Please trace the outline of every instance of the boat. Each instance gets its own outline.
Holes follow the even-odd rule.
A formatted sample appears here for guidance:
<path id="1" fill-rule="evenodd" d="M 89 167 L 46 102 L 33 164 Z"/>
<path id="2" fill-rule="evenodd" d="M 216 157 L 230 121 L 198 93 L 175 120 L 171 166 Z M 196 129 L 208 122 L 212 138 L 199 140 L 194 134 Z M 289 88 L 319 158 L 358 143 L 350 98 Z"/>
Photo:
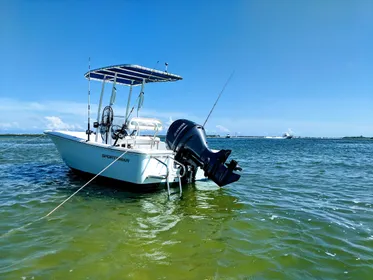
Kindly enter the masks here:
<path id="1" fill-rule="evenodd" d="M 227 134 L 225 138 L 231 138 L 230 134 Z"/>
<path id="2" fill-rule="evenodd" d="M 238 180 L 241 176 L 233 171 L 241 171 L 236 160 L 225 163 L 232 150 L 211 150 L 207 145 L 204 127 L 189 120 L 182 119 L 174 121 L 168 129 L 165 141 L 161 141 L 158 135 L 163 128 L 161 121 L 154 118 L 138 117 L 143 104 L 145 85 L 151 83 L 175 82 L 183 79 L 179 76 L 166 71 L 162 71 L 131 64 L 121 64 L 123 65 L 110 66 L 88 71 L 84 76 L 89 80 L 88 101 L 90 100 L 90 81 L 98 81 L 102 84 L 96 120 L 93 124 L 93 130 L 90 129 L 90 103 L 88 103 L 88 127 L 86 131 L 48 130 L 43 132 L 51 138 L 66 165 L 73 170 L 121 181 L 125 184 L 133 184 L 137 186 L 160 184 L 168 184 L 175 183 L 179 184 L 181 192 L 181 184 L 201 180 L 212 179 L 218 186 L 223 186 Z M 129 87 L 126 109 L 124 116 L 114 112 L 114 107 L 118 85 Z M 102 109 L 106 84 L 112 84 L 110 103 Z M 141 87 L 135 103 L 131 108 L 132 94 L 136 87 Z M 136 116 L 131 116 L 136 110 Z"/>
<path id="3" fill-rule="evenodd" d="M 263 138 L 268 139 L 289 139 L 293 138 L 293 135 L 291 133 L 287 132 L 286 132 L 281 136 L 266 136 Z"/>
<path id="4" fill-rule="evenodd" d="M 282 137 L 286 139 L 290 139 L 293 138 L 293 135 L 288 132 L 284 133 Z"/>

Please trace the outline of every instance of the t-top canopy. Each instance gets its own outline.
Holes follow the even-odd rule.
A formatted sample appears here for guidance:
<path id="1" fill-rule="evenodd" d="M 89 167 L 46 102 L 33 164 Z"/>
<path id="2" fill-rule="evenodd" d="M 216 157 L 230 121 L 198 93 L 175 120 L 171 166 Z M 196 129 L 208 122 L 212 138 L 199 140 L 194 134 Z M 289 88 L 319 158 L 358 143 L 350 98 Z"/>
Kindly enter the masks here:
<path id="1" fill-rule="evenodd" d="M 180 76 L 161 71 L 140 66 L 136 65 L 126 64 L 121 65 L 111 66 L 92 70 L 86 73 L 85 76 L 88 79 L 103 81 L 104 80 L 108 82 L 114 82 L 115 75 L 117 75 L 116 82 L 117 84 L 130 85 L 138 85 L 142 84 L 144 79 L 144 83 L 156 82 L 160 82 L 175 81 L 183 79 Z"/>

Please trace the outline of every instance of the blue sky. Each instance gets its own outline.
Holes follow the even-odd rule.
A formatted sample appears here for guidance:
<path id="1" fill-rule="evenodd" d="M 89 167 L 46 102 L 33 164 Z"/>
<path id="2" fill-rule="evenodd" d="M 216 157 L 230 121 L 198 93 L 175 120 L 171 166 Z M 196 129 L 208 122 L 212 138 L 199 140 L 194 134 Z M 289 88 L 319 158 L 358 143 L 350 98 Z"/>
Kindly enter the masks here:
<path id="1" fill-rule="evenodd" d="M 170 72 L 181 75 L 183 80 L 175 83 L 146 85 L 142 116 L 157 117 L 166 124 L 179 118 L 186 118 L 203 123 L 216 98 L 233 70 L 235 74 L 227 87 L 206 126 L 209 133 L 252 135 L 279 135 L 290 129 L 298 136 L 334 136 L 357 135 L 373 136 L 373 1 L 318 0 L 310 1 L 271 0 L 257 1 L 105 1 L 24 1 L 2 0 L 0 7 L 0 133 L 40 132 L 49 128 L 86 129 L 87 80 L 82 76 L 88 70 L 88 57 L 91 57 L 92 69 L 125 62 L 163 70 L 166 61 Z M 115 110 L 122 113 L 127 94 L 127 88 L 120 87 Z M 101 85 L 97 82 L 91 82 L 93 119 Z"/>

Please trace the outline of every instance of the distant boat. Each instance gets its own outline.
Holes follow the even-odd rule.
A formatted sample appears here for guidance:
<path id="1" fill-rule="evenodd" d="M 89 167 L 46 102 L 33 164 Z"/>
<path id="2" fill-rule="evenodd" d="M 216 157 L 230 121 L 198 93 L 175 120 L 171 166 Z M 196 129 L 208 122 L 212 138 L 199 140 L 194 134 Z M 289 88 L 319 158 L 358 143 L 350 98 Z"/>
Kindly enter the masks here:
<path id="1" fill-rule="evenodd" d="M 225 138 L 231 138 L 230 134 L 227 134 Z"/>
<path id="2" fill-rule="evenodd" d="M 293 135 L 288 132 L 286 132 L 281 136 L 267 136 L 263 138 L 270 139 L 289 139 L 293 138 Z"/>
<path id="3" fill-rule="evenodd" d="M 286 139 L 290 139 L 293 138 L 293 135 L 287 132 L 285 132 L 282 137 Z"/>

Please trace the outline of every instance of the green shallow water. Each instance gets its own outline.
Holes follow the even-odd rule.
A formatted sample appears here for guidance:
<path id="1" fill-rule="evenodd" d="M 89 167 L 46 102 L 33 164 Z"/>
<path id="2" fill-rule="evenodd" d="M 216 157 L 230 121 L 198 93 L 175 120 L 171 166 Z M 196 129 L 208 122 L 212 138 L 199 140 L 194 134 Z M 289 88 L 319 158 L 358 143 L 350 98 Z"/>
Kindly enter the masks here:
<path id="1" fill-rule="evenodd" d="M 183 198 L 179 200 L 175 194 L 169 201 L 165 189 L 143 192 L 128 191 L 122 186 L 97 183 L 90 185 L 49 217 L 17 231 L 6 233 L 42 217 L 88 180 L 71 173 L 63 163 L 51 141 L 45 137 L 17 146 L 11 146 L 33 137 L 4 137 L 0 138 L 0 234 L 7 234 L 0 238 L 0 279 L 373 279 L 373 141 L 318 140 L 299 139 L 285 140 L 261 139 L 209 139 L 211 148 L 232 148 L 232 157 L 238 160 L 243 168 L 241 180 L 221 190 L 209 181 L 185 186 Z"/>

